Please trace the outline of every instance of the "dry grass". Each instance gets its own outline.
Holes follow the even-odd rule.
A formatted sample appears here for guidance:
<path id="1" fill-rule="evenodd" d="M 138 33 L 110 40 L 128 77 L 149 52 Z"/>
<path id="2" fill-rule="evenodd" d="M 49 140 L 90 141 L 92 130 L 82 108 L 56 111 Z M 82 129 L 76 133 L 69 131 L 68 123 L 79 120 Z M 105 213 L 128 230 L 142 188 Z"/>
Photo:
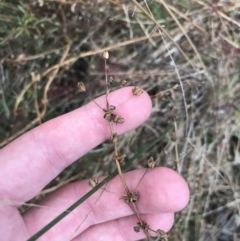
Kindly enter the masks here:
<path id="1" fill-rule="evenodd" d="M 140 6 L 136 7 L 136 2 L 112 0 L 106 1 L 88 1 L 41 0 L 37 1 L 0 1 L 0 92 L 1 96 L 0 113 L 0 140 L 2 146 L 28 130 L 41 123 L 77 108 L 95 97 L 105 93 L 104 65 L 100 54 L 107 50 L 110 52 L 109 67 L 108 71 L 117 83 L 124 79 L 128 79 L 130 84 L 139 86 L 144 89 L 153 97 L 153 112 L 151 118 L 139 129 L 125 135 L 119 142 L 119 148 L 128 147 L 123 151 L 130 157 L 152 140 L 162 134 L 167 127 L 174 126 L 174 131 L 170 132 L 161 144 L 135 162 L 132 168 L 140 168 L 150 156 L 154 156 L 159 165 L 175 168 L 177 159 L 178 170 L 188 181 L 191 192 L 191 199 L 187 208 L 176 215 L 176 223 L 171 231 L 169 240 L 218 240 L 239 240 L 240 236 L 239 220 L 240 162 L 239 156 L 240 120 L 239 106 L 240 102 L 239 40 L 240 16 L 240 4 L 233 0 L 229 1 L 219 0 L 213 2 L 196 0 L 164 1 L 139 1 Z M 68 168 L 50 184 L 51 190 L 56 186 L 75 180 L 108 173 L 115 168 L 112 159 L 113 148 L 111 143 L 104 143 Z M 88 93 L 79 93 L 76 87 L 78 81 L 84 82 L 88 88 Z M 93 159 L 99 160 L 93 163 Z"/>

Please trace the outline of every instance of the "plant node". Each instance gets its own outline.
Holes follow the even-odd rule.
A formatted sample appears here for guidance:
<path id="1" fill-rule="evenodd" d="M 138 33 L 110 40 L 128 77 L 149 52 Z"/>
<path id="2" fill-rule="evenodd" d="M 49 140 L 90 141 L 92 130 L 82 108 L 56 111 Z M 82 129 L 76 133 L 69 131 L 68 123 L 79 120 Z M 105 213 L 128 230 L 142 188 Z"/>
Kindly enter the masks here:
<path id="1" fill-rule="evenodd" d="M 136 226 L 133 228 L 136 233 L 140 232 L 140 227 Z"/>
<path id="2" fill-rule="evenodd" d="M 113 112 L 116 108 L 115 106 L 111 105 L 106 109 L 104 109 L 102 110 L 106 113 L 104 115 L 104 119 L 108 120 L 110 122 L 112 121 L 116 123 L 120 124 L 124 123 L 124 118 L 116 114 L 113 114 Z"/>
<path id="3" fill-rule="evenodd" d="M 124 118 L 118 115 L 112 114 L 112 121 L 119 124 L 125 123 L 123 122 L 125 121 Z"/>
<path id="4" fill-rule="evenodd" d="M 137 223 L 138 227 L 143 230 L 147 232 L 149 231 L 149 226 L 146 222 L 142 221 L 142 223 L 138 222 L 140 223 Z"/>
<path id="5" fill-rule="evenodd" d="M 113 158 L 122 166 L 126 165 L 125 164 L 125 161 L 124 160 L 126 156 L 125 154 L 123 155 L 118 155 Z"/>
<path id="6" fill-rule="evenodd" d="M 132 90 L 133 95 L 138 96 L 142 94 L 143 92 L 143 90 L 139 87 L 135 86 Z"/>
<path id="7" fill-rule="evenodd" d="M 136 191 L 132 191 L 134 192 L 130 192 L 129 195 L 123 196 L 121 199 L 126 203 L 133 203 L 137 202 L 139 197 L 139 193 Z"/>

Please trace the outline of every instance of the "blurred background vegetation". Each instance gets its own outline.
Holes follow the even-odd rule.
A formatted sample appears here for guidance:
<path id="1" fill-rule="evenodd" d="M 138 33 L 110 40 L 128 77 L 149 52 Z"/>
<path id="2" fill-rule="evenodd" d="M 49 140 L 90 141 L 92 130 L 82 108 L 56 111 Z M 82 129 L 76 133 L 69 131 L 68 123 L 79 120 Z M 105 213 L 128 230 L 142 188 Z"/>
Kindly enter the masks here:
<path id="1" fill-rule="evenodd" d="M 210 1 L 192 0 L 147 0 L 138 2 L 151 16 L 147 16 L 133 1 L 109 0 L 49 0 L 27 1 L 1 0 L 0 5 L 0 135 L 1 147 L 25 132 L 46 121 L 80 107 L 94 98 L 105 93 L 103 50 L 108 49 L 110 56 L 108 63 L 108 73 L 114 77 L 114 88 L 119 88 L 122 80 L 127 80 L 129 85 L 138 85 L 149 93 L 153 101 L 153 110 L 150 119 L 139 128 L 123 136 L 120 145 L 129 158 L 139 151 L 151 141 L 162 135 L 168 127 L 174 126 L 164 137 L 161 143 L 150 152 L 145 154 L 133 164 L 132 169 L 146 167 L 146 160 L 152 155 L 159 165 L 176 169 L 176 160 L 179 160 L 179 171 L 188 182 L 191 192 L 191 199 L 188 207 L 176 215 L 176 222 L 170 233 L 170 240 L 208 241 L 212 240 L 221 241 L 240 240 L 240 155 L 239 151 L 240 125 L 240 41 L 240 4 L 238 0 L 214 0 Z M 61 185 L 71 181 L 106 174 L 115 169 L 112 159 L 113 150 L 111 143 L 105 142 L 62 172 L 34 201 Z M 87 93 L 78 93 L 77 81 L 82 81 L 87 87 Z"/>

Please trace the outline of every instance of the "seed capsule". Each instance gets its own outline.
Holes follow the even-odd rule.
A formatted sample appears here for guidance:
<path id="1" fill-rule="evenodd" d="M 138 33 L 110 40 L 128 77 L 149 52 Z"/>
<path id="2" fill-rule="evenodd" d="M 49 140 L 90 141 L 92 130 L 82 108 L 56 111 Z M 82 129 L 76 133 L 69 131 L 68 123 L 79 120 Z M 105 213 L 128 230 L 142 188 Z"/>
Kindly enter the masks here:
<path id="1" fill-rule="evenodd" d="M 153 157 L 150 157 L 148 161 L 148 167 L 150 168 L 154 168 L 155 167 L 156 161 L 154 161 Z"/>
<path id="2" fill-rule="evenodd" d="M 112 114 L 112 118 L 113 122 L 115 122 L 119 124 L 125 123 L 124 122 L 124 118 L 118 115 Z"/>
<path id="3" fill-rule="evenodd" d="M 86 87 L 84 83 L 83 82 L 79 82 L 78 81 L 77 86 L 80 92 L 86 92 Z"/>
<path id="4" fill-rule="evenodd" d="M 104 51 L 103 53 L 103 57 L 104 59 L 108 59 L 109 58 L 109 54 L 108 51 Z"/>
<path id="5" fill-rule="evenodd" d="M 127 85 L 128 81 L 125 79 L 121 81 L 121 86 L 123 87 Z"/>
<path id="6" fill-rule="evenodd" d="M 108 83 L 109 88 L 111 86 L 112 86 L 114 80 L 112 76 L 110 76 Z"/>
<path id="7" fill-rule="evenodd" d="M 113 112 L 116 108 L 115 106 L 111 105 L 110 104 L 109 111 L 109 112 Z"/>
<path id="8" fill-rule="evenodd" d="M 98 185 L 99 181 L 98 182 L 98 177 L 96 176 L 88 180 L 88 184 L 93 188 Z"/>
<path id="9" fill-rule="evenodd" d="M 136 86 L 136 88 L 135 86 L 132 90 L 133 95 L 138 96 L 142 94 L 143 92 L 144 91 L 140 88 Z"/>
<path id="10" fill-rule="evenodd" d="M 136 226 L 135 225 L 134 230 L 136 233 L 140 232 L 140 227 Z"/>
<path id="11" fill-rule="evenodd" d="M 104 114 L 104 119 L 108 120 L 109 121 L 113 120 L 112 119 L 112 113 L 107 112 L 107 113 Z"/>

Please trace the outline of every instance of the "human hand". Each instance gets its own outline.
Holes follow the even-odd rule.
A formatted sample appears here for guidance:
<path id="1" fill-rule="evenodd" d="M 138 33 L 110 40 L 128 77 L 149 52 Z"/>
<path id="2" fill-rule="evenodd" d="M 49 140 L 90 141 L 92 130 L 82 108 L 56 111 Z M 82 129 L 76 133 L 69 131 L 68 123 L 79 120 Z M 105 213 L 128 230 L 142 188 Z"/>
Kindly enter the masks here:
<path id="1" fill-rule="evenodd" d="M 21 241 L 26 240 L 66 209 L 87 192 L 91 189 L 85 180 L 68 184 L 52 193 L 38 204 L 46 208 L 32 208 L 21 215 L 18 211 L 17 206 L 11 205 L 4 205 L 10 200 L 17 203 L 22 203 L 28 201 L 36 195 L 54 178 L 66 167 L 95 147 L 109 138 L 110 134 L 108 123 L 103 117 L 103 112 L 94 102 L 90 103 L 76 110 L 47 122 L 26 133 L 0 150 L 0 241 Z M 133 229 L 138 221 L 129 206 L 124 203 L 118 196 L 106 191 L 102 195 L 98 202 L 94 205 L 95 201 L 100 196 L 100 189 L 82 204 L 37 240 L 66 241 L 72 236 L 74 241 L 81 240 L 87 241 L 98 240 L 114 240 L 118 241 L 129 240 L 137 240 L 145 237 L 143 232 L 136 233 Z M 168 231 L 174 222 L 174 213 L 185 207 L 189 199 L 189 192 L 187 184 L 182 177 L 170 169 L 161 167 L 149 170 L 146 174 L 138 187 L 140 197 L 137 203 L 143 220 L 149 224 L 152 229 Z M 116 106 L 116 112 L 125 118 L 125 122 L 118 126 L 118 134 L 122 134 L 140 125 L 149 117 L 151 110 L 151 101 L 148 95 L 144 93 L 137 97 L 133 96 L 129 87 L 110 93 L 109 98 L 110 102 Z M 135 188 L 145 171 L 141 169 L 124 174 L 130 190 Z M 107 189 L 117 193 L 124 193 L 119 177 L 114 177 L 107 186 Z M 101 96 L 96 101 L 101 106 L 105 106 L 105 97 Z M 76 229 L 91 209 L 92 211 L 78 229 Z"/>

